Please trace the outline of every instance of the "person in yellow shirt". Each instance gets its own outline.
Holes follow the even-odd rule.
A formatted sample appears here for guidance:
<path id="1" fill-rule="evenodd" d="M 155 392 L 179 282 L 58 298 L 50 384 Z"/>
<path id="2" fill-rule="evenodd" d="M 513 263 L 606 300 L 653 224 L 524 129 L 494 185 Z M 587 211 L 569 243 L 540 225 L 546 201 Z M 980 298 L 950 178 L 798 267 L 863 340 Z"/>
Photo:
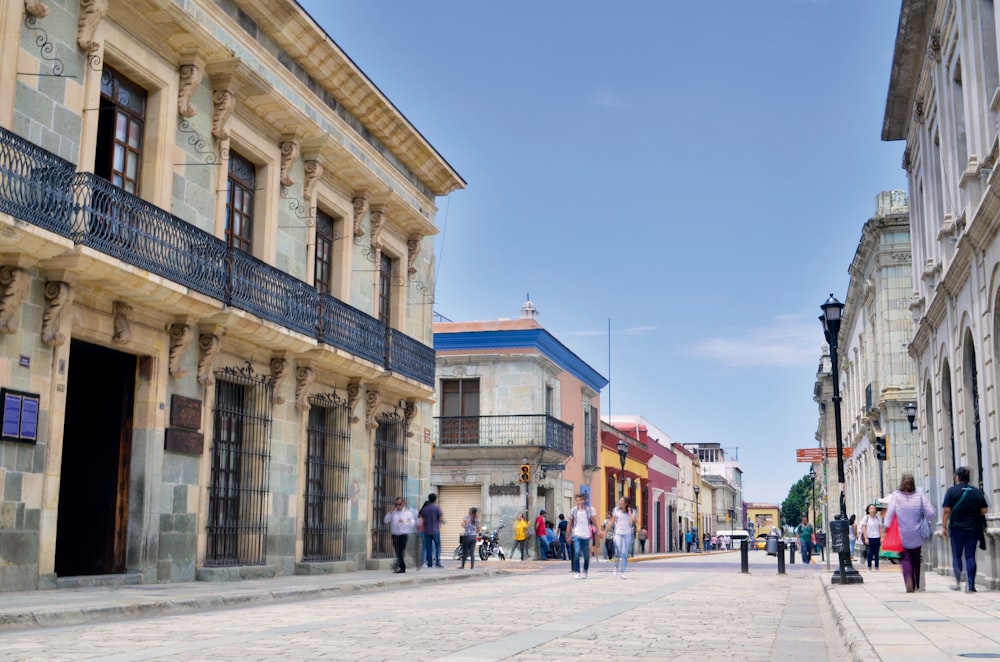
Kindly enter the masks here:
<path id="1" fill-rule="evenodd" d="M 528 522 L 523 514 L 518 514 L 516 521 L 513 523 L 514 549 L 511 554 L 512 560 L 518 549 L 520 549 L 521 555 L 521 560 L 524 561 L 527 553 L 528 527 Z"/>

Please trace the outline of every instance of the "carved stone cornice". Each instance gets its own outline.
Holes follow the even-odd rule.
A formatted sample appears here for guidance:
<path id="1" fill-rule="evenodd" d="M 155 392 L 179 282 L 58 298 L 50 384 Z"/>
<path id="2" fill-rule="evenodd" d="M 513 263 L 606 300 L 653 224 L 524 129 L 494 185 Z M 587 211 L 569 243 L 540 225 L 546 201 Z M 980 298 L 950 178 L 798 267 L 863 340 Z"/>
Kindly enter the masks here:
<path id="1" fill-rule="evenodd" d="M 367 191 L 360 191 L 355 193 L 353 200 L 353 232 L 355 237 L 360 237 L 364 235 L 364 230 L 361 225 L 364 217 L 369 208 L 368 197 Z"/>
<path id="2" fill-rule="evenodd" d="M 197 376 L 198 382 L 204 386 L 211 385 L 214 381 L 212 374 L 213 366 L 215 359 L 221 348 L 221 339 L 219 335 L 214 333 L 202 333 L 199 337 L 199 351 L 198 372 Z"/>
<path id="3" fill-rule="evenodd" d="M 41 336 L 44 343 L 52 347 L 57 347 L 65 344 L 66 336 L 61 331 L 63 313 L 72 302 L 73 298 L 73 289 L 67 282 L 50 281 L 45 284 L 44 293 L 45 305 L 42 323 Z"/>
<path id="4" fill-rule="evenodd" d="M 376 390 L 366 390 L 365 415 L 366 427 L 370 430 L 374 430 L 378 428 L 377 416 L 379 405 L 381 401 L 381 394 Z"/>
<path id="5" fill-rule="evenodd" d="M 285 140 L 280 143 L 280 182 L 282 186 L 287 187 L 292 186 L 294 182 L 290 175 L 291 167 L 298 155 L 299 151 L 299 145 L 294 140 Z"/>
<path id="6" fill-rule="evenodd" d="M 115 301 L 113 304 L 113 324 L 114 330 L 112 338 L 112 342 L 118 344 L 126 344 L 132 341 L 132 335 L 129 323 L 127 317 L 132 310 L 132 306 L 123 301 Z"/>
<path id="7" fill-rule="evenodd" d="M 414 400 L 409 400 L 405 402 L 404 413 L 404 423 L 406 431 L 406 437 L 410 438 L 413 437 L 413 433 L 411 429 L 412 424 L 416 417 L 417 413 L 417 408 Z"/>
<path id="8" fill-rule="evenodd" d="M 315 195 L 316 190 L 322 176 L 324 169 L 321 163 L 316 160 L 309 160 L 304 162 L 304 168 L 305 180 L 303 184 L 303 196 L 306 202 L 311 203 Z"/>
<path id="9" fill-rule="evenodd" d="M 419 254 L 422 238 L 418 236 L 419 237 L 412 237 L 407 240 L 407 262 L 408 264 L 407 271 L 410 276 L 414 275 L 417 271 L 415 264 L 416 259 Z"/>
<path id="10" fill-rule="evenodd" d="M 190 118 L 197 114 L 197 108 L 191 104 L 191 98 L 203 79 L 203 68 L 196 63 L 189 63 L 180 65 L 179 74 L 178 111 L 183 118 Z"/>
<path id="11" fill-rule="evenodd" d="M 187 373 L 181 367 L 181 361 L 184 353 L 194 337 L 194 331 L 192 325 L 182 322 L 178 322 L 170 325 L 169 330 L 169 354 L 168 367 L 169 373 L 172 377 L 177 378 L 184 377 Z"/>
<path id="12" fill-rule="evenodd" d="M 229 137 L 228 122 L 235 107 L 237 94 L 245 98 L 260 95 L 269 87 L 266 81 L 258 74 L 236 57 L 224 60 L 209 61 L 205 67 L 210 79 L 213 92 L 213 110 L 212 135 L 221 140 Z"/>
<path id="13" fill-rule="evenodd" d="M 310 408 L 309 399 L 309 390 L 315 379 L 315 373 L 312 367 L 306 366 L 302 366 L 296 369 L 296 391 L 295 400 L 296 408 L 300 411 L 306 411 Z"/>
<path id="14" fill-rule="evenodd" d="M 908 147 L 904 149 L 901 166 L 908 174 L 911 170 L 912 165 L 911 156 L 911 152 Z"/>
<path id="15" fill-rule="evenodd" d="M 922 124 L 924 120 L 924 101 L 922 97 L 918 97 L 914 103 L 913 116 L 914 122 L 918 124 Z"/>
<path id="16" fill-rule="evenodd" d="M 383 208 L 379 207 L 372 207 L 370 214 L 370 222 L 371 230 L 370 245 L 372 250 L 375 254 L 377 260 L 383 246 L 382 235 L 385 223 L 385 216 Z"/>
<path id="17" fill-rule="evenodd" d="M 230 90 L 215 90 L 212 97 L 213 105 L 212 127 L 211 132 L 216 139 L 223 140 L 229 138 L 229 130 L 228 126 L 229 120 L 235 107 L 235 96 Z"/>
<path id="18" fill-rule="evenodd" d="M 286 400 L 280 393 L 281 388 L 288 374 L 289 362 L 284 356 L 274 356 L 270 362 L 270 369 L 273 388 L 273 402 L 276 404 L 283 404 Z"/>
<path id="19" fill-rule="evenodd" d="M 0 333 L 14 333 L 18 331 L 20 323 L 22 303 L 30 288 L 30 283 L 27 270 L 12 266 L 6 265 L 0 268 L 0 287 L 3 287 L 3 293 L 0 299 Z"/>
<path id="20" fill-rule="evenodd" d="M 934 28 L 931 33 L 928 42 L 927 57 L 936 62 L 941 62 L 941 50 L 942 46 L 941 39 L 941 32 L 939 28 Z"/>
<path id="21" fill-rule="evenodd" d="M 357 424 L 360 420 L 360 418 L 354 414 L 358 403 L 361 398 L 362 388 L 362 383 L 357 380 L 353 380 L 348 383 L 347 389 L 348 401 L 348 410 L 351 414 L 351 422 Z"/>
<path id="22" fill-rule="evenodd" d="M 94 39 L 96 31 L 108 10 L 108 0 L 80 0 L 80 6 L 77 31 L 77 42 L 82 50 L 90 56 L 101 50 L 101 44 Z"/>
<path id="23" fill-rule="evenodd" d="M 26 14 L 39 18 L 43 18 L 47 16 L 50 10 L 44 3 L 39 0 L 24 0 L 24 6 Z"/>

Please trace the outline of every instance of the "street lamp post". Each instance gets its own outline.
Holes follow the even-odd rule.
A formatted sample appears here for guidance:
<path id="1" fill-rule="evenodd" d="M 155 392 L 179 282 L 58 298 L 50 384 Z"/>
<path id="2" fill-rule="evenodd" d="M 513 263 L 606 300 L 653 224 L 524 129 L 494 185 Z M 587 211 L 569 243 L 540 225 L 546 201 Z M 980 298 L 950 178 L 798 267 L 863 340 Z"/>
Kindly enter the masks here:
<path id="1" fill-rule="evenodd" d="M 699 515 L 699 499 L 700 487 L 694 484 L 693 489 L 695 496 L 695 526 L 696 530 L 695 543 L 695 547 L 696 551 L 701 551 L 702 531 L 701 531 Z"/>
<path id="2" fill-rule="evenodd" d="M 626 460 L 628 453 L 628 443 L 623 439 L 619 439 L 617 446 L 620 462 L 621 469 L 619 499 L 624 498 L 625 468 Z"/>
<path id="3" fill-rule="evenodd" d="M 815 527 L 816 512 L 815 511 L 815 482 L 817 475 L 814 466 L 810 465 L 809 475 L 811 482 L 811 498 L 810 505 L 812 509 L 812 513 L 810 520 Z"/>
<path id="4" fill-rule="evenodd" d="M 848 523 L 846 509 L 845 482 L 841 414 L 840 407 L 841 399 L 839 387 L 838 344 L 838 337 L 844 306 L 831 294 L 829 298 L 821 307 L 823 313 L 819 316 L 830 351 L 832 375 L 833 400 L 839 491 L 839 514 L 829 523 L 832 541 L 838 546 L 839 567 L 831 579 L 831 583 L 850 584 L 864 582 L 861 576 L 852 564 L 849 548 Z"/>

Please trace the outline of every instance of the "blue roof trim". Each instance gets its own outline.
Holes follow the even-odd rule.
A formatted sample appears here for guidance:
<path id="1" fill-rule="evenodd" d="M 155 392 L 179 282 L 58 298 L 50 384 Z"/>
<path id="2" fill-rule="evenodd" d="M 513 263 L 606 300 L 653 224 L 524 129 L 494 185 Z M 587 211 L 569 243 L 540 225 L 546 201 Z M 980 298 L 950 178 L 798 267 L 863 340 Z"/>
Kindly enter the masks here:
<path id="1" fill-rule="evenodd" d="M 535 349 L 598 393 L 608 384 L 608 380 L 590 366 L 544 329 L 530 329 L 528 330 L 516 330 L 439 333 L 434 334 L 433 346 L 435 351 L 466 350 L 526 349 Z"/>

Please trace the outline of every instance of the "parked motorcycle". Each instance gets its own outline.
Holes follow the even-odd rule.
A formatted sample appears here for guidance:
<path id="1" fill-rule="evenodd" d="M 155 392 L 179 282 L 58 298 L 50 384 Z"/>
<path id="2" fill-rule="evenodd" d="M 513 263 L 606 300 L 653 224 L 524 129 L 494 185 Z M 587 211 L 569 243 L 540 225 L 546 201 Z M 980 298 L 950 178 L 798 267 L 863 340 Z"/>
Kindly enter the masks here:
<path id="1" fill-rule="evenodd" d="M 479 556 L 482 561 L 486 561 L 492 556 L 496 555 L 501 560 L 505 560 L 505 552 L 500 542 L 500 532 L 504 527 L 503 523 L 499 527 L 491 531 L 486 535 L 482 537 L 479 549 Z"/>

